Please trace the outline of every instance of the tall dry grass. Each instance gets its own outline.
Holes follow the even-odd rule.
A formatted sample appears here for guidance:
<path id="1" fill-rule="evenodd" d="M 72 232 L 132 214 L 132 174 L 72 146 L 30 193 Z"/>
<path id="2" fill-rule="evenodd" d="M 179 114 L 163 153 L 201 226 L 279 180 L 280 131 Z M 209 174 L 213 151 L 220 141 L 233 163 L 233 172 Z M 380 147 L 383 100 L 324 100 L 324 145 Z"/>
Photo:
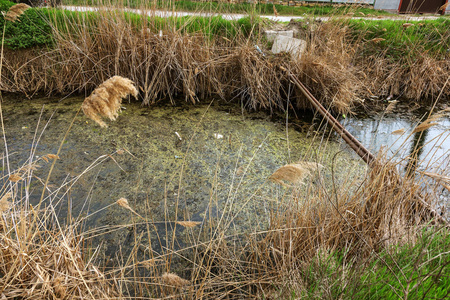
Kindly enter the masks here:
<path id="1" fill-rule="evenodd" d="M 360 99 L 372 96 L 403 96 L 418 102 L 435 97 L 440 93 L 450 68 L 448 59 L 428 50 L 422 40 L 412 47 L 412 53 L 393 60 L 389 51 L 400 51 L 395 44 L 407 30 L 421 30 L 418 24 L 390 36 L 394 41 L 378 38 L 367 40 L 371 30 L 361 29 L 360 34 L 346 18 L 336 18 L 328 22 L 321 22 L 311 19 L 301 22 L 291 22 L 290 27 L 295 29 L 299 37 L 307 41 L 308 46 L 300 60 L 293 60 L 287 55 L 271 55 L 262 32 L 269 25 L 255 17 L 249 17 L 247 25 L 220 20 L 215 17 L 199 21 L 196 16 L 182 19 L 156 17 L 153 10 L 142 7 L 140 16 L 111 8 L 98 8 L 93 12 L 73 12 L 56 10 L 48 14 L 48 21 L 53 29 L 54 44 L 47 49 L 34 49 L 14 51 L 5 49 L 4 69 L 1 90 L 26 93 L 29 97 L 41 92 L 48 94 L 80 92 L 88 94 L 102 82 L 115 75 L 130 78 L 138 87 L 142 101 L 147 105 L 163 100 L 173 102 L 181 98 L 194 103 L 215 96 L 227 101 L 241 101 L 248 109 L 285 109 L 288 103 L 299 108 L 311 107 L 300 92 L 292 87 L 287 76 L 279 67 L 287 68 L 303 82 L 324 105 L 340 113 L 347 113 L 354 106 L 363 103 Z M 444 43 L 450 33 L 444 34 L 441 42 L 436 42 L 434 37 L 429 38 L 438 46 Z M 376 51 L 378 44 L 386 44 L 385 50 Z M 438 30 L 428 29 L 431 36 L 438 35 Z M 264 55 L 255 49 L 255 44 L 264 50 Z M 444 96 L 449 96 L 450 92 L 448 85 L 444 91 Z M 388 30 L 397 29 L 393 24 Z M 191 29 L 198 25 L 198 32 Z M 217 32 L 218 26 L 224 27 Z"/>
<path id="2" fill-rule="evenodd" d="M 55 208 L 60 200 L 57 190 L 45 200 L 54 199 L 44 209 L 38 210 L 30 204 L 30 186 L 35 176 L 33 172 L 54 155 L 50 154 L 50 157 L 26 164 L 18 170 L 13 171 L 17 176 L 2 176 L 3 185 L 1 189 L 0 216 L 0 296 L 6 299 L 109 299 L 119 296 L 115 283 L 106 277 L 104 272 L 94 263 L 97 254 L 86 251 L 86 245 L 82 235 L 79 231 L 81 225 L 75 221 L 69 224 L 63 224 L 57 214 Z"/>
<path id="3" fill-rule="evenodd" d="M 286 74 L 280 70 L 279 65 L 288 68 L 307 82 L 315 95 L 327 106 L 341 112 L 347 112 L 355 101 L 355 95 L 360 85 L 350 66 L 351 46 L 345 45 L 337 49 L 332 48 L 337 45 L 344 45 L 345 35 L 336 36 L 336 30 L 327 26 L 309 42 L 309 49 L 300 61 L 290 59 L 289 55 L 264 55 L 255 50 L 255 44 L 264 48 L 265 43 L 262 32 L 262 21 L 254 21 L 249 29 L 241 27 L 236 23 L 234 28 L 228 28 L 232 35 L 225 33 L 211 36 L 201 32 L 189 33 L 185 30 L 195 19 L 183 19 L 185 24 L 179 28 L 175 19 L 165 19 L 151 18 L 147 20 L 144 14 L 153 12 L 144 9 L 139 18 L 123 12 L 98 8 L 94 17 L 90 14 L 58 11 L 53 18 L 60 20 L 52 22 L 55 45 L 50 49 L 35 49 L 16 52 L 6 51 L 4 64 L 5 72 L 1 88 L 6 91 L 24 93 L 31 96 L 38 92 L 57 93 L 83 92 L 88 93 L 108 78 L 117 75 L 129 78 L 138 86 L 144 104 L 150 104 L 165 98 L 174 103 L 180 96 L 193 103 L 212 97 L 218 97 L 227 101 L 237 100 L 250 109 L 285 109 L 287 96 L 294 98 L 298 95 L 299 101 L 290 101 L 300 108 L 309 107 L 290 84 Z M 211 18 L 209 27 L 215 26 Z"/>

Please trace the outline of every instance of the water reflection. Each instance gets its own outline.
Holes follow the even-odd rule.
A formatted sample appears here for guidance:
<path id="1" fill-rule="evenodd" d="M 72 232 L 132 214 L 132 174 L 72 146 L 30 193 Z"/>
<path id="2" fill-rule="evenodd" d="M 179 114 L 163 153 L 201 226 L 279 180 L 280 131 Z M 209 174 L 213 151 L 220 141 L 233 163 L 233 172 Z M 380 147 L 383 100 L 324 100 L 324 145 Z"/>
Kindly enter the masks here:
<path id="1" fill-rule="evenodd" d="M 418 164 L 421 156 L 424 151 L 425 142 L 428 135 L 428 131 L 429 129 L 425 130 L 414 133 L 412 138 L 413 140 L 409 153 L 408 162 L 407 166 L 405 168 L 405 173 L 409 176 L 413 175 L 417 168 L 418 168 Z"/>
<path id="2" fill-rule="evenodd" d="M 382 147 L 386 149 L 389 156 L 394 158 L 401 159 L 409 157 L 409 162 L 406 168 L 413 170 L 418 167 L 422 167 L 427 169 L 432 165 L 443 167 L 443 163 L 449 160 L 450 156 L 450 119 L 448 116 L 437 121 L 438 124 L 422 132 L 412 133 L 413 130 L 424 116 L 387 116 L 380 115 L 363 119 L 348 119 L 341 121 L 347 130 L 362 142 L 363 145 L 376 154 Z M 403 134 L 395 134 L 395 132 L 401 131 L 401 129 L 405 129 Z"/>

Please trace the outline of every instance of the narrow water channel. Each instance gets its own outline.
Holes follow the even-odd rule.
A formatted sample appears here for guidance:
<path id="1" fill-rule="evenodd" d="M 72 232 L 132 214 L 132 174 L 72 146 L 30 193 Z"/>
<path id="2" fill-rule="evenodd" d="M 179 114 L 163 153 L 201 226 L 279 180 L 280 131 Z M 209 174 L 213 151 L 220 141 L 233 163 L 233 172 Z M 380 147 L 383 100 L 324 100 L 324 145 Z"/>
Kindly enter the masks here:
<path id="1" fill-rule="evenodd" d="M 286 189 L 268 180 L 269 176 L 283 165 L 299 161 L 316 162 L 323 165 L 323 185 L 331 186 L 331 164 L 335 166 L 337 181 L 355 180 L 363 176 L 365 167 L 358 159 L 343 151 L 340 142 L 325 139 L 318 133 L 312 135 L 281 122 L 275 122 L 264 112 L 242 112 L 239 105 L 213 101 L 211 104 L 143 107 L 137 102 L 123 104 L 124 108 L 116 122 L 108 122 L 109 128 L 102 128 L 81 114 L 75 116 L 84 98 L 50 99 L 46 98 L 29 100 L 15 97 L 4 98 L 2 105 L 10 170 L 19 170 L 32 162 L 36 166 L 27 196 L 32 204 L 39 200 L 50 165 L 44 158 L 46 154 L 55 154 L 70 124 L 74 120 L 50 179 L 45 206 L 55 206 L 61 220 L 66 220 L 69 214 L 73 219 L 84 218 L 84 228 L 95 236 L 100 236 L 105 253 L 113 254 L 120 247 L 132 245 L 138 235 L 142 245 L 152 245 L 151 249 L 175 248 L 194 238 L 191 231 L 177 225 L 177 245 L 173 245 L 173 230 L 175 221 L 196 221 L 202 226 L 225 226 L 231 230 L 230 234 L 241 235 L 249 230 L 267 229 L 271 210 L 286 201 Z M 127 198 L 130 206 L 137 214 L 115 204 L 119 198 Z M 3 136 L 0 149 L 3 154 L 3 175 L 8 171 Z M 208 225 L 211 219 L 218 220 L 219 224 Z M 3 176 L 2 183 L 6 183 L 8 176 Z M 152 227 L 148 227 L 145 221 L 151 221 Z"/>
<path id="2" fill-rule="evenodd" d="M 124 245 L 131 246 L 139 235 L 141 245 L 150 245 L 155 251 L 170 247 L 182 247 L 184 242 L 199 238 L 179 225 L 176 230 L 177 240 L 175 246 L 172 237 L 174 221 L 195 221 L 204 226 L 213 218 L 232 229 L 233 233 L 243 235 L 250 227 L 254 230 L 267 228 L 271 210 L 285 202 L 286 189 L 268 180 L 269 176 L 281 166 L 299 161 L 315 162 L 323 165 L 320 180 L 312 179 L 305 183 L 304 190 L 310 185 L 332 186 L 332 176 L 338 186 L 364 178 L 366 166 L 341 143 L 340 139 L 316 129 L 306 121 L 296 121 L 296 127 L 281 120 L 275 122 L 264 112 L 244 113 L 238 105 L 213 102 L 209 105 L 190 105 L 141 107 L 140 103 L 124 103 L 124 108 L 116 122 L 108 122 L 109 128 L 101 128 L 81 114 L 76 117 L 62 148 L 62 152 L 51 177 L 45 206 L 55 205 L 62 219 L 84 217 L 84 228 L 96 236 L 101 236 L 104 253 L 112 254 Z M 28 196 L 31 203 L 38 201 L 50 164 L 42 158 L 48 154 L 55 154 L 84 98 L 78 97 L 63 99 L 44 99 L 27 100 L 14 96 L 5 98 L 2 104 L 10 169 L 17 170 L 33 161 L 36 165 Z M 390 147 L 388 152 L 405 158 L 416 145 L 423 145 L 423 151 L 417 155 L 421 161 L 440 161 L 439 167 L 448 173 L 449 139 L 450 119 L 443 119 L 419 137 L 415 135 L 406 138 L 419 118 L 385 116 L 381 118 L 347 119 L 343 123 L 361 142 L 375 152 L 383 145 Z M 122 197 L 127 199 L 135 214 L 114 203 Z M 0 146 L 3 157 L 2 175 L 7 173 L 4 140 L 2 136 Z M 405 134 L 399 136 L 391 133 L 405 127 Z M 148 227 L 144 221 L 151 221 L 152 227 Z M 3 176 L 2 185 L 8 178 Z M 448 206 L 448 199 L 442 201 Z"/>

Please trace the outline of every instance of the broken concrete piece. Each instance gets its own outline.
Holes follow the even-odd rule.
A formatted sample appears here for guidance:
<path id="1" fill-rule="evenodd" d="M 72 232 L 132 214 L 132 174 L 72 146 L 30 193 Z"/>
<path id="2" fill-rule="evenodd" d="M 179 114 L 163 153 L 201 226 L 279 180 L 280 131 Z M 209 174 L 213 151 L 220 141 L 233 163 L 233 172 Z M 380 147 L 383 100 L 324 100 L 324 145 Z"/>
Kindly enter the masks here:
<path id="1" fill-rule="evenodd" d="M 280 35 L 287 36 L 292 38 L 293 36 L 293 30 L 285 30 L 281 31 L 275 30 L 266 30 L 265 33 L 267 40 L 271 42 L 275 40 L 278 35 Z"/>
<path id="2" fill-rule="evenodd" d="M 275 39 L 272 49 L 272 53 L 277 54 L 282 52 L 286 52 L 290 54 L 293 59 L 298 59 L 300 58 L 302 53 L 306 50 L 306 41 L 299 39 L 294 38 L 281 35 L 278 35 Z"/>

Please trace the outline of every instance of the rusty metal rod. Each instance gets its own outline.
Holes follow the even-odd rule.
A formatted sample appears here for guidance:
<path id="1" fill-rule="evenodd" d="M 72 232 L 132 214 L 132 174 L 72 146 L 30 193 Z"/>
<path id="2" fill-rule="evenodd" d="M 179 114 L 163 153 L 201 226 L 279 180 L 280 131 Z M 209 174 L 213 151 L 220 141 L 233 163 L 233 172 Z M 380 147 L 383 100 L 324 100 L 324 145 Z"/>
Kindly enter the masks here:
<path id="1" fill-rule="evenodd" d="M 284 67 L 280 67 L 282 70 L 287 72 L 291 80 L 303 93 L 311 103 L 317 110 L 327 121 L 332 127 L 344 140 L 369 166 L 376 161 L 375 156 L 366 148 L 350 133 L 335 119 L 309 91 L 293 74 Z"/>
<path id="2" fill-rule="evenodd" d="M 291 80 L 303 93 L 311 103 L 327 121 L 333 128 L 344 140 L 348 144 L 368 165 L 373 167 L 376 163 L 376 157 L 366 148 L 350 133 L 334 118 L 310 92 L 292 73 L 285 68 L 281 66 L 280 68 L 288 74 Z M 429 203 L 427 203 L 419 193 L 416 198 L 424 207 L 430 213 L 431 217 L 437 219 L 438 222 L 445 225 L 445 226 L 450 227 L 449 222 L 442 217 L 439 213 L 431 207 Z"/>

